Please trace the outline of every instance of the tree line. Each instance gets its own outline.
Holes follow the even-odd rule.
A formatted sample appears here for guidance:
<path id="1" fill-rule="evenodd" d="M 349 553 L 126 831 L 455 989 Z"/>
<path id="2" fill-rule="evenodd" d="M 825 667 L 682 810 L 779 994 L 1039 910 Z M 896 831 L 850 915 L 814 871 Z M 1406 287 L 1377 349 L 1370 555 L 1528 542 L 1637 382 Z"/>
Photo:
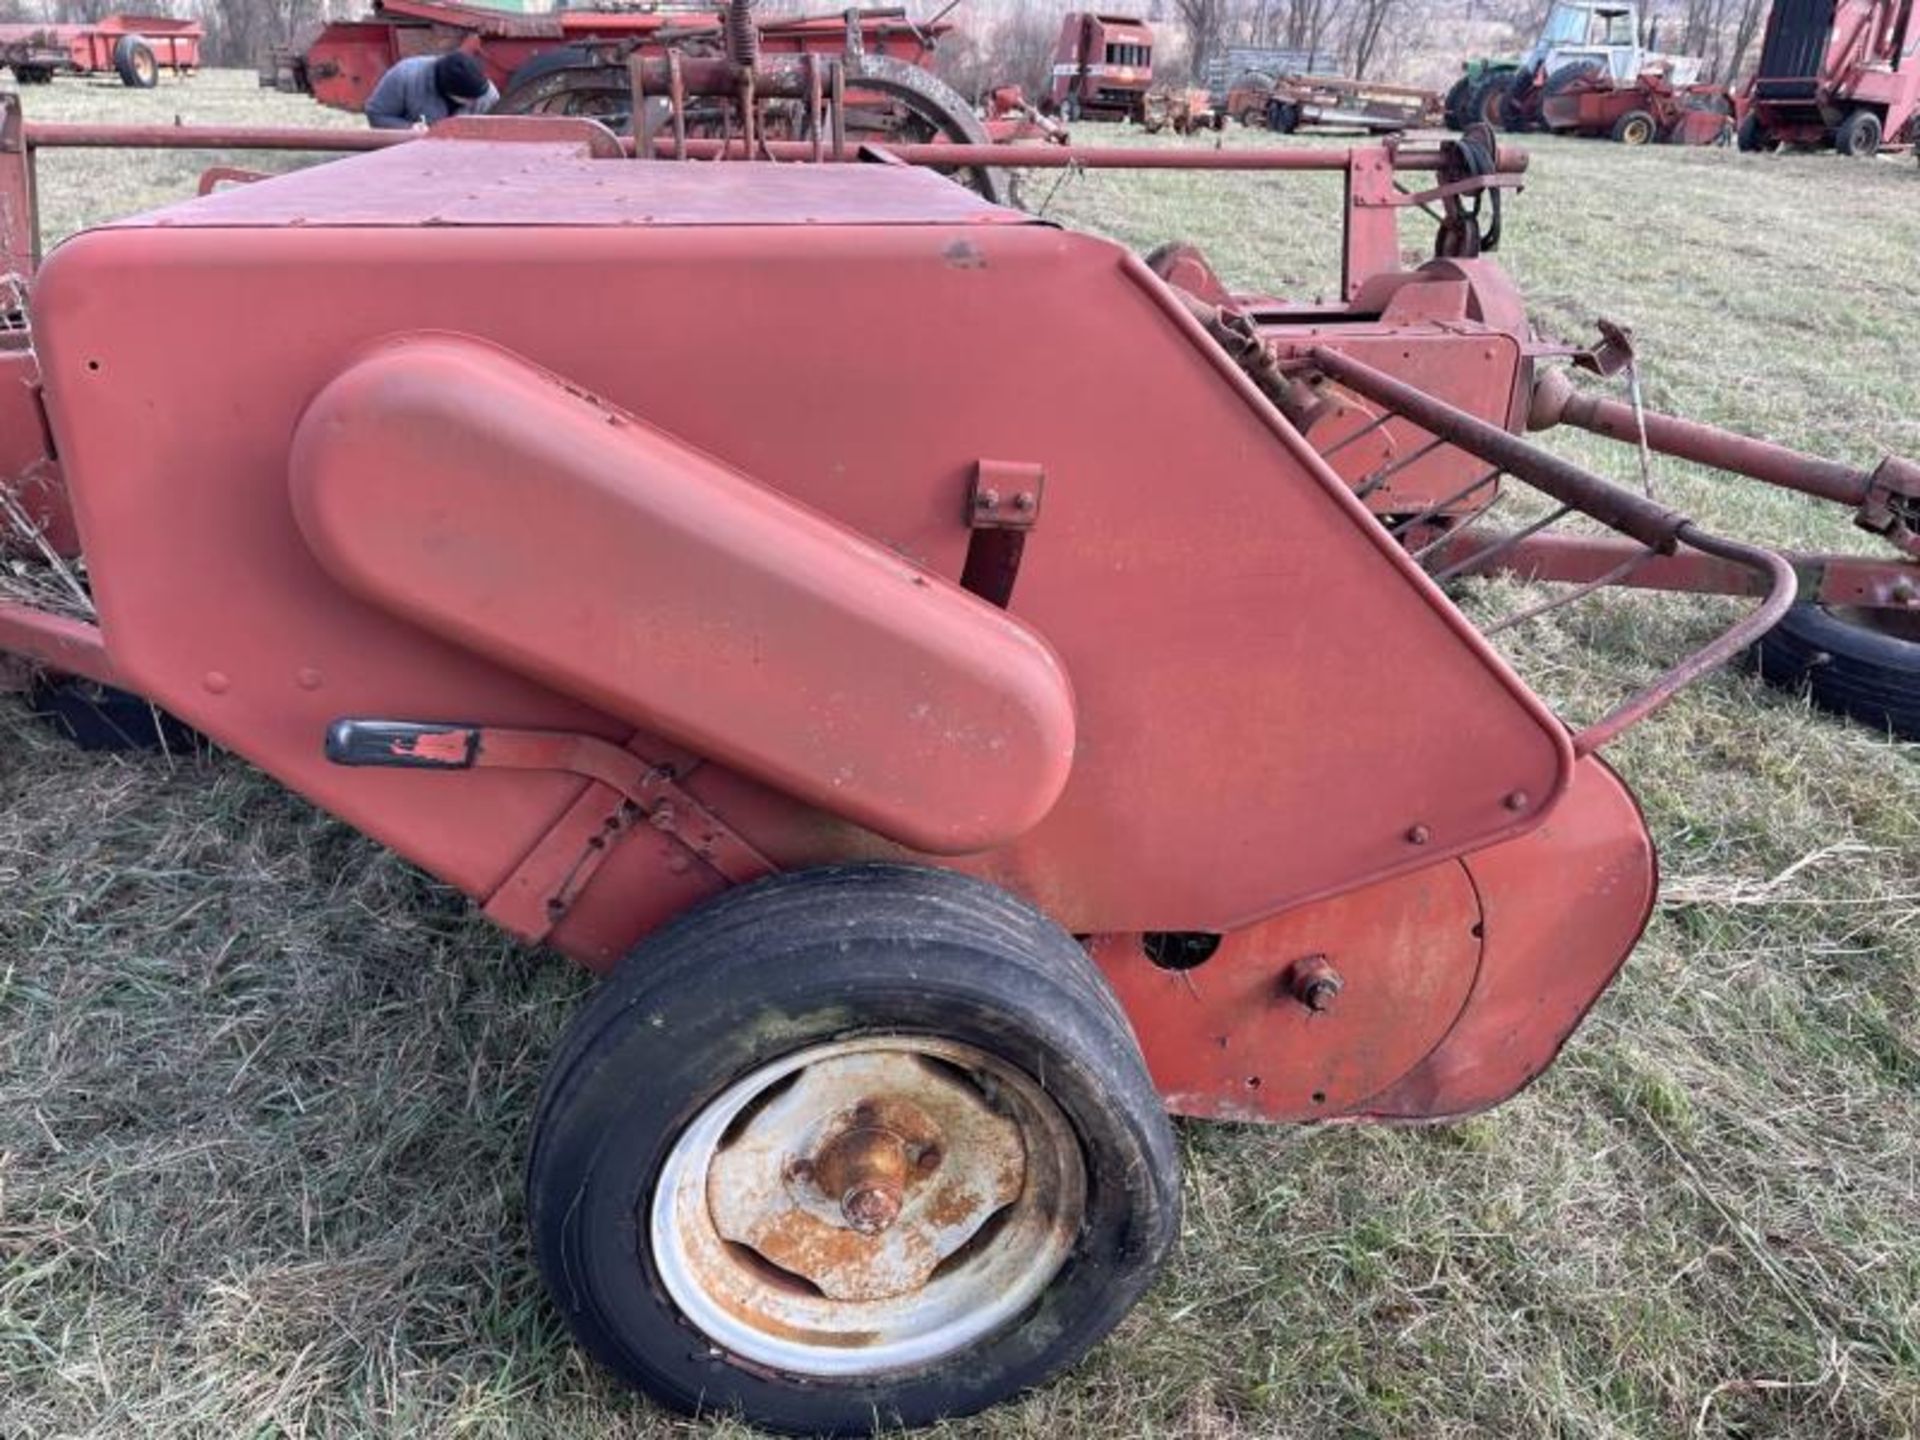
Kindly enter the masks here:
<path id="1" fill-rule="evenodd" d="M 1318 54 L 1346 75 L 1434 84 L 1472 54 L 1517 54 L 1536 34 L 1551 0 L 1131 0 L 1102 0 L 1120 13 L 1131 11 L 1154 25 L 1159 36 L 1155 71 L 1173 83 L 1204 74 L 1209 59 L 1234 46 L 1270 47 Z M 209 65 L 254 67 L 264 62 L 273 46 L 293 44 L 324 20 L 370 11 L 372 0 L 0 0 L 0 18 L 85 22 L 128 10 L 197 17 L 207 29 L 203 52 Z M 912 0 L 921 19 L 939 10 L 955 28 L 941 41 L 937 69 L 964 93 L 977 96 L 996 85 L 1017 82 L 1033 97 L 1045 92 L 1061 17 L 1077 0 Z M 1707 78 L 1732 81 L 1754 60 L 1769 0 L 1643 0 L 1650 47 L 1704 58 Z M 836 0 L 759 0 L 763 12 L 830 10 Z"/>

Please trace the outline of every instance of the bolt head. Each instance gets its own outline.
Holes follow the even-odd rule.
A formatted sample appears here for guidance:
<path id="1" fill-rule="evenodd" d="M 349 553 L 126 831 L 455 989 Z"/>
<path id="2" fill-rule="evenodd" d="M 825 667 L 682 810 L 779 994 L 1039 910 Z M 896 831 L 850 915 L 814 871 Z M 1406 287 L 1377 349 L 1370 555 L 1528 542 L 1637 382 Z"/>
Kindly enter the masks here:
<path id="1" fill-rule="evenodd" d="M 842 1199 L 842 1211 L 850 1226 L 860 1233 L 873 1234 L 885 1230 L 897 1219 L 901 1208 L 901 1195 L 892 1186 L 876 1185 L 857 1186 Z"/>
<path id="2" fill-rule="evenodd" d="M 1415 845 L 1425 845 L 1431 840 L 1431 830 L 1424 824 L 1415 824 L 1408 829 L 1405 837 L 1408 843 Z"/>
<path id="3" fill-rule="evenodd" d="M 1518 812 L 1526 810 L 1531 802 L 1530 797 L 1525 790 L 1515 790 L 1507 795 L 1504 800 L 1505 807 L 1511 811 Z"/>

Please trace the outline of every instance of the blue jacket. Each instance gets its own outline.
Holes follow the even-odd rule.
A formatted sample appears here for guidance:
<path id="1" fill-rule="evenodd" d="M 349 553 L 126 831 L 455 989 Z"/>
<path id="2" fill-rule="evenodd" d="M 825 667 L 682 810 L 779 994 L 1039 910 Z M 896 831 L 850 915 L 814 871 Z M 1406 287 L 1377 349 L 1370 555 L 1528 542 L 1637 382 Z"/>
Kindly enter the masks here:
<path id="1" fill-rule="evenodd" d="M 377 129 L 405 129 L 423 121 L 430 124 L 456 113 L 484 114 L 499 100 L 498 90 L 490 84 L 485 94 L 474 101 L 453 103 L 440 94 L 434 80 L 435 56 L 417 56 L 400 60 L 386 71 L 367 100 L 364 112 L 371 127 Z"/>

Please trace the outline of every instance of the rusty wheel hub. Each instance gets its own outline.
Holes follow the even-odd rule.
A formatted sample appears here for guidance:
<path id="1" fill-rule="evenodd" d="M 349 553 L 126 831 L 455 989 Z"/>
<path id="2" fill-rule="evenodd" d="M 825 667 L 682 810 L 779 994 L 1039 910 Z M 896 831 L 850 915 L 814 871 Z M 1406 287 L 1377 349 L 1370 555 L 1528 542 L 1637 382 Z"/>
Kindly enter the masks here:
<path id="1" fill-rule="evenodd" d="M 655 1265 L 673 1301 L 716 1345 L 744 1359 L 799 1374 L 858 1376 L 926 1364 L 978 1340 L 1025 1309 L 1064 1264 L 1084 1211 L 1085 1178 L 1077 1140 L 1057 1105 L 1025 1075 L 971 1046 L 923 1037 L 868 1038 L 819 1045 L 763 1068 L 735 1083 L 694 1120 L 670 1153 L 656 1187 L 648 1219 Z"/>

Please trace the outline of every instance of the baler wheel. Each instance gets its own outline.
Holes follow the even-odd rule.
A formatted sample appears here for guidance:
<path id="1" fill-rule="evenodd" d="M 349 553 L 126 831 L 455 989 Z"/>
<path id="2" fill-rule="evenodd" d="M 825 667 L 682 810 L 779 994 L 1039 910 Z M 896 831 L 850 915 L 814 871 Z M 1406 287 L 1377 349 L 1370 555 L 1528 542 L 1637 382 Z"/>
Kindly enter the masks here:
<path id="1" fill-rule="evenodd" d="M 1868 110 L 1856 110 L 1846 117 L 1835 131 L 1835 146 L 1840 153 L 1853 158 L 1870 159 L 1878 154 L 1883 134 L 1882 124 L 1878 116 Z"/>
<path id="2" fill-rule="evenodd" d="M 1771 146 L 1771 140 L 1761 126 L 1758 114 L 1750 111 L 1740 122 L 1737 132 L 1737 145 L 1739 150 L 1746 153 L 1756 153 Z"/>
<path id="3" fill-rule="evenodd" d="M 1657 124 L 1649 112 L 1636 110 L 1629 112 L 1618 119 L 1611 130 L 1612 139 L 1619 143 L 1632 146 L 1644 145 L 1653 141 L 1657 134 Z"/>
<path id="4" fill-rule="evenodd" d="M 1802 604 L 1796 607 L 1748 653 L 1751 665 L 1770 683 L 1804 693 L 1819 707 L 1846 715 L 1904 740 L 1920 741 L 1920 614 Z"/>
<path id="5" fill-rule="evenodd" d="M 515 70 L 508 80 L 493 113 L 505 115 L 564 115 L 595 119 L 617 131 L 628 131 L 631 125 L 630 78 L 624 66 L 602 63 L 587 46 L 562 46 L 535 55 Z"/>
<path id="6" fill-rule="evenodd" d="M 596 119 L 619 131 L 632 133 L 631 79 L 626 65 L 581 45 L 559 48 L 524 63 L 510 79 L 493 113 L 583 116 Z M 849 125 L 851 141 L 883 144 L 891 139 L 987 146 L 992 140 L 961 96 L 928 71 L 887 55 L 867 53 L 846 60 L 847 87 L 884 98 L 896 112 L 883 132 L 866 131 L 857 123 Z M 995 204 L 1013 205 L 1014 194 L 1007 170 L 976 165 L 951 176 Z"/>
<path id="7" fill-rule="evenodd" d="M 534 1121 L 527 1187 L 536 1254 L 555 1301 L 585 1348 L 625 1380 L 681 1412 L 732 1412 L 773 1430 L 856 1435 L 974 1412 L 1070 1366 L 1118 1322 L 1152 1279 L 1179 1229 L 1178 1161 L 1169 1122 L 1123 1012 L 1083 948 L 1043 915 L 991 885 L 944 871 L 860 864 L 787 874 L 722 896 L 639 945 L 576 1018 L 550 1066 Z"/>
<path id="8" fill-rule="evenodd" d="M 151 49 L 138 35 L 124 35 L 115 45 L 113 55 L 115 68 L 124 85 L 133 88 L 150 89 L 157 85 L 159 73 L 157 61 Z"/>

